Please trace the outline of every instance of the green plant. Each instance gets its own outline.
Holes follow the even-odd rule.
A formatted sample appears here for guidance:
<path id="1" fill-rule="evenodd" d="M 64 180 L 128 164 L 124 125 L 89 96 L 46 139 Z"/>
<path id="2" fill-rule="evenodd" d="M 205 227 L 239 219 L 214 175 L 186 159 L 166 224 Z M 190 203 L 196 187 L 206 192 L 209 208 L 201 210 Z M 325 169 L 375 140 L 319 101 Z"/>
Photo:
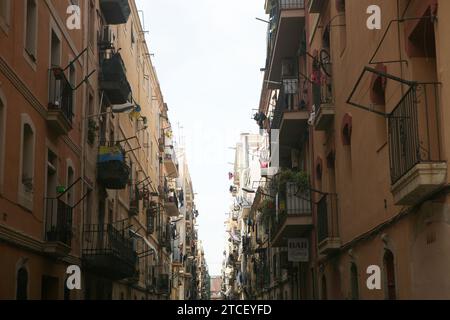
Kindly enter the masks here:
<path id="1" fill-rule="evenodd" d="M 261 221 L 263 225 L 267 226 L 270 221 L 270 219 L 274 216 L 275 210 L 275 203 L 273 199 L 269 199 L 267 198 L 262 201 L 259 207 L 259 211 L 261 212 Z"/>
<path id="2" fill-rule="evenodd" d="M 96 132 L 97 132 L 99 128 L 97 125 L 96 121 L 89 119 L 88 124 L 88 132 L 87 139 L 89 144 L 93 145 L 95 141 L 96 136 Z"/>
<path id="3" fill-rule="evenodd" d="M 286 187 L 287 183 L 294 183 L 297 187 L 299 192 L 306 191 L 309 187 L 309 177 L 305 172 L 301 171 L 294 171 L 289 169 L 285 169 L 280 172 L 275 181 L 277 191 L 281 194 L 286 194 Z"/>

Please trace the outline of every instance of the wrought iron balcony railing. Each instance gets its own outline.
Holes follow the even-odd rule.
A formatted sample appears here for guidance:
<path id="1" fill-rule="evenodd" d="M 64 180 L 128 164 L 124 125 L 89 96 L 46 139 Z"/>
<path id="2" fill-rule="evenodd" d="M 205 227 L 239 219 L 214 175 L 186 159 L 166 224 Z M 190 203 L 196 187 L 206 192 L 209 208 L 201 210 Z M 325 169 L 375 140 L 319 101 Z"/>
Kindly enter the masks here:
<path id="1" fill-rule="evenodd" d="M 316 113 L 319 113 L 321 105 L 326 104 L 333 104 L 333 96 L 332 77 L 328 74 L 324 72 L 320 69 L 314 71 L 313 82 L 312 86 L 313 98 L 313 102 L 316 109 Z M 331 70 L 331 64 L 327 64 L 329 65 L 323 67 Z"/>
<path id="2" fill-rule="evenodd" d="M 338 216 L 337 212 L 338 208 L 337 205 L 337 195 L 332 194 L 328 194 L 323 196 L 317 205 L 317 219 L 318 227 L 317 225 L 318 243 L 320 244 L 325 240 L 329 238 L 339 238 L 339 231 Z"/>
<path id="3" fill-rule="evenodd" d="M 138 256 L 135 249 L 133 240 L 129 234 L 129 230 L 123 223 L 120 227 L 110 224 L 97 224 L 93 225 L 85 225 L 83 233 L 83 258 L 86 264 L 92 269 L 113 279 L 123 279 L 135 276 L 137 268 Z"/>
<path id="4" fill-rule="evenodd" d="M 158 277 L 157 285 L 158 291 L 158 293 L 163 294 L 169 294 L 170 292 L 170 278 L 169 274 L 160 274 Z"/>
<path id="5" fill-rule="evenodd" d="M 441 141 L 441 135 L 440 130 L 441 122 L 439 106 L 440 102 L 439 84 L 432 83 L 428 84 L 418 84 L 411 87 L 390 115 L 388 119 L 391 180 L 393 185 L 398 181 L 415 166 L 420 163 L 442 162 Z"/>
<path id="6" fill-rule="evenodd" d="M 45 233 L 45 240 L 48 242 L 59 242 L 64 244 L 70 247 L 72 238 L 72 230 L 73 208 L 60 199 L 46 199 L 46 210 Z"/>
<path id="7" fill-rule="evenodd" d="M 296 184 L 292 183 L 286 183 L 286 195 L 279 194 L 279 198 L 278 215 L 272 215 L 271 230 L 271 234 L 273 238 L 283 226 L 287 219 L 291 216 L 312 216 L 311 201 L 311 194 L 310 190 L 299 190 Z"/>
<path id="8" fill-rule="evenodd" d="M 49 72 L 49 100 L 48 107 L 49 111 L 60 111 L 67 121 L 71 124 L 73 117 L 73 98 L 74 92 L 72 87 L 65 75 L 63 69 L 59 67 L 52 67 Z"/>
<path id="9" fill-rule="evenodd" d="M 279 93 L 276 106 L 274 110 L 273 117 L 271 121 L 271 129 L 280 129 L 282 124 L 283 118 L 285 112 L 293 111 L 306 110 L 306 104 L 303 104 L 301 98 L 300 100 L 298 91 L 299 87 L 298 79 L 285 79 Z"/>
<path id="10" fill-rule="evenodd" d="M 123 104 L 127 102 L 131 93 L 131 87 L 127 79 L 125 65 L 121 57 L 120 53 L 114 53 L 111 57 L 101 60 L 100 86 L 101 90 L 103 90 L 108 98 L 109 102 L 112 104 Z"/>
<path id="11" fill-rule="evenodd" d="M 123 24 L 127 22 L 129 17 L 131 13 L 131 9 L 129 5 L 128 0 L 100 0 L 100 7 L 107 24 L 115 25 L 119 24 Z"/>

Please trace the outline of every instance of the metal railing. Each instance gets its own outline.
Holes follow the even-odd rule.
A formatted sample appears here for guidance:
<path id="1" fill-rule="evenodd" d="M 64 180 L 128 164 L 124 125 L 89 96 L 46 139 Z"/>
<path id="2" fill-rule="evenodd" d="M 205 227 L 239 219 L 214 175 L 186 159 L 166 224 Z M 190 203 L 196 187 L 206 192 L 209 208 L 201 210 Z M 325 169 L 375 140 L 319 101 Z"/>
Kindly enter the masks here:
<path id="1" fill-rule="evenodd" d="M 73 115 L 73 89 L 71 85 L 67 79 L 62 69 L 58 67 L 54 67 L 49 70 L 49 101 L 48 106 L 49 110 L 59 110 L 70 123 L 72 123 Z"/>
<path id="2" fill-rule="evenodd" d="M 164 156 L 164 160 L 167 161 L 172 161 L 175 165 L 178 164 L 178 163 L 175 151 L 173 147 L 171 146 L 166 146 L 165 149 Z"/>
<path id="3" fill-rule="evenodd" d="M 137 254 L 134 248 L 133 241 L 129 234 L 129 229 L 124 227 L 119 229 L 111 224 L 96 224 L 92 225 L 85 225 L 84 227 L 83 256 L 110 256 L 118 259 L 132 267 L 135 267 L 137 262 Z"/>
<path id="4" fill-rule="evenodd" d="M 70 247 L 71 246 L 72 232 L 72 228 L 73 208 L 60 199 L 46 199 L 46 210 L 45 233 L 45 240 L 48 242 L 60 242 Z"/>
<path id="5" fill-rule="evenodd" d="M 170 191 L 166 194 L 165 201 L 165 202 L 169 204 L 174 204 L 178 209 L 178 200 L 177 193 L 174 191 Z"/>
<path id="6" fill-rule="evenodd" d="M 284 10 L 292 10 L 305 9 L 305 0 L 275 0 L 271 9 L 269 21 L 270 21 L 268 28 L 267 37 L 267 48 L 268 52 L 267 57 L 268 61 L 270 61 L 275 43 L 275 40 L 277 35 L 281 12 Z"/>
<path id="7" fill-rule="evenodd" d="M 274 110 L 273 117 L 271 124 L 271 129 L 280 129 L 284 114 L 287 111 L 293 111 L 300 108 L 299 97 L 298 93 L 286 93 L 287 87 L 292 87 L 293 89 L 296 85 L 298 91 L 298 79 L 289 79 L 284 81 L 284 83 L 282 87 L 279 92 L 277 103 Z"/>
<path id="8" fill-rule="evenodd" d="M 170 292 L 170 278 L 169 274 L 160 274 L 158 277 L 157 287 L 158 291 L 158 293 L 163 294 L 169 294 Z"/>
<path id="9" fill-rule="evenodd" d="M 415 166 L 420 163 L 433 162 L 442 162 L 440 129 L 439 100 L 440 95 L 439 88 L 439 84 L 433 83 L 427 84 L 418 84 L 410 88 L 393 111 L 388 118 L 391 181 L 393 185 L 398 181 Z"/>
<path id="10" fill-rule="evenodd" d="M 328 194 L 323 196 L 317 205 L 317 219 L 318 227 L 317 225 L 318 233 L 318 242 L 319 244 L 323 241 L 328 238 L 335 238 L 339 237 L 338 211 L 337 199 L 337 195 L 333 194 Z"/>
<path id="11" fill-rule="evenodd" d="M 309 190 L 299 190 L 296 184 L 292 183 L 287 183 L 286 188 L 286 195 L 285 199 L 286 203 L 286 213 L 289 215 L 311 215 L 312 212 L 311 207 L 311 194 Z"/>
<path id="12" fill-rule="evenodd" d="M 171 234 L 171 224 L 169 223 L 165 223 L 167 224 L 162 224 L 160 227 L 159 233 L 159 237 L 158 239 L 161 246 L 166 248 L 170 253 L 172 249 L 172 239 L 173 241 Z"/>
<path id="13" fill-rule="evenodd" d="M 305 0 L 278 0 L 278 4 L 280 9 L 284 10 L 289 9 L 304 9 L 305 7 Z"/>
<path id="14" fill-rule="evenodd" d="M 177 263 L 182 264 L 184 262 L 184 258 L 183 253 L 177 245 L 174 245 L 172 252 L 172 261 L 173 263 Z"/>
<path id="15" fill-rule="evenodd" d="M 332 78 L 323 72 L 319 71 L 315 71 L 316 73 L 314 81 L 312 85 L 313 98 L 313 102 L 316 108 L 316 113 L 318 113 L 322 104 L 333 104 L 333 95 Z M 331 64 L 330 67 L 331 69 Z"/>
<path id="16" fill-rule="evenodd" d="M 296 184 L 292 183 L 287 183 L 286 188 L 286 194 L 284 195 L 279 194 L 278 216 L 273 215 L 271 219 L 271 236 L 274 237 L 278 233 L 280 229 L 284 224 L 286 220 L 289 216 L 312 216 L 312 208 L 311 193 L 308 188 L 308 190 L 299 190 Z"/>

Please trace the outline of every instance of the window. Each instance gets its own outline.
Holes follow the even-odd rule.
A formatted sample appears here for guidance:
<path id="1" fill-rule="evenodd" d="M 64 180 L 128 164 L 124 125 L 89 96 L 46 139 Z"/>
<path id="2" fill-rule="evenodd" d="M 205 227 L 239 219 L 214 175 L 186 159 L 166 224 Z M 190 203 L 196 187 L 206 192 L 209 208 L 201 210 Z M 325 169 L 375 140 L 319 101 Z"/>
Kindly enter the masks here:
<path id="1" fill-rule="evenodd" d="M 71 87 L 74 88 L 77 86 L 76 73 L 76 71 L 75 64 L 70 64 L 69 69 L 69 75 L 68 80 L 69 82 Z M 75 95 L 73 90 L 71 90 L 71 96 L 72 112 L 75 113 Z"/>
<path id="2" fill-rule="evenodd" d="M 61 42 L 58 36 L 54 30 L 52 30 L 51 37 L 51 55 L 50 59 L 51 67 L 60 67 L 61 65 Z"/>
<path id="3" fill-rule="evenodd" d="M 27 300 L 28 298 L 28 274 L 27 270 L 23 267 L 22 267 L 18 270 L 17 274 L 16 283 L 16 300 Z"/>
<path id="4" fill-rule="evenodd" d="M 61 81 L 57 81 L 57 80 L 53 72 L 49 72 L 49 105 L 57 107 L 61 105 L 61 99 L 60 95 L 61 91 Z M 53 29 L 51 33 L 50 56 L 50 68 L 60 67 L 61 63 L 61 43 L 57 35 Z"/>
<path id="5" fill-rule="evenodd" d="M 74 171 L 72 167 L 73 166 L 68 166 L 67 173 L 67 184 L 66 188 L 70 188 L 67 192 L 67 204 L 71 206 L 74 204 L 74 195 L 73 188 L 71 188 L 71 187 L 74 182 Z"/>
<path id="6" fill-rule="evenodd" d="M 63 284 L 64 288 L 64 300 L 67 301 L 71 300 L 71 291 L 68 287 L 67 285 L 67 281 L 68 277 L 67 276 Z"/>
<path id="7" fill-rule="evenodd" d="M 33 190 L 33 186 L 34 170 L 33 166 L 34 162 L 34 132 L 30 124 L 26 123 L 23 127 L 23 131 L 22 136 L 23 134 L 22 151 L 22 180 L 23 190 L 28 193 L 31 193 Z"/>
<path id="8" fill-rule="evenodd" d="M 93 48 L 95 44 L 95 20 L 96 14 L 95 5 L 93 1 L 90 1 L 89 10 L 89 20 L 88 24 L 89 32 L 89 43 L 91 46 Z"/>
<path id="9" fill-rule="evenodd" d="M 352 263 L 351 266 L 350 270 L 351 286 L 351 299 L 354 300 L 358 300 L 359 298 L 359 293 L 358 278 L 358 274 L 357 267 L 355 263 Z"/>
<path id="10" fill-rule="evenodd" d="M 341 50 L 341 55 L 344 52 L 347 44 L 347 37 L 346 16 L 346 1 L 344 0 L 337 0 L 336 3 L 336 11 L 337 9 L 339 15 L 338 24 L 340 40 Z"/>
<path id="11" fill-rule="evenodd" d="M 371 81 L 371 85 L 370 98 L 372 103 L 378 106 L 385 106 L 385 93 L 386 89 L 387 81 L 386 77 L 378 76 L 380 75 L 373 74 Z M 376 69 L 378 71 L 383 73 L 387 73 L 387 67 L 383 64 L 377 64 Z M 384 109 L 380 111 L 384 111 Z"/>
<path id="12" fill-rule="evenodd" d="M 7 26 L 9 25 L 10 13 L 10 0 L 0 0 L 0 25 Z"/>
<path id="13" fill-rule="evenodd" d="M 36 52 L 37 40 L 37 4 L 36 0 L 26 0 L 26 17 L 25 21 L 26 25 L 25 28 L 25 49 L 27 53 L 33 62 L 35 62 L 37 54 Z"/>
<path id="14" fill-rule="evenodd" d="M 0 191 L 1 193 L 2 182 L 3 184 L 4 162 L 4 148 L 5 142 L 4 144 L 5 128 L 5 115 L 6 115 L 4 102 L 1 97 L 1 91 L 0 94 Z"/>
<path id="15" fill-rule="evenodd" d="M 134 28 L 132 24 L 131 26 L 131 49 L 134 49 L 134 45 L 136 42 L 134 31 Z"/>
<path id="16" fill-rule="evenodd" d="M 388 301 L 389 300 L 396 300 L 396 282 L 395 273 L 394 258 L 393 254 L 390 250 L 386 250 L 383 261 L 384 263 L 384 267 L 386 280 L 386 284 L 387 292 L 386 292 Z"/>
<path id="17" fill-rule="evenodd" d="M 326 300 L 328 299 L 327 294 L 327 284 L 325 275 L 323 275 L 321 281 L 321 298 L 322 300 Z"/>

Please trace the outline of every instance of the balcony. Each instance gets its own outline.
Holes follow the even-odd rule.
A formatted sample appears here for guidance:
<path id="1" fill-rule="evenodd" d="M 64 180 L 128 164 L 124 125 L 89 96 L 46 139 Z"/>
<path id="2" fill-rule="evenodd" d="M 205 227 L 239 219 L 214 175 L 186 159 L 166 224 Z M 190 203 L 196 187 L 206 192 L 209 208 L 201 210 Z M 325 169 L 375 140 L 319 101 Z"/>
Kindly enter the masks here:
<path id="1" fill-rule="evenodd" d="M 313 223 L 312 219 L 311 198 L 310 191 L 299 192 L 297 186 L 293 183 L 286 183 L 286 196 L 279 194 L 279 200 L 278 215 L 273 221 L 271 230 L 272 246 L 277 247 L 286 247 L 288 238 L 296 238 L 300 237 L 307 231 L 311 230 Z"/>
<path id="2" fill-rule="evenodd" d="M 46 199 L 46 208 L 45 231 L 45 240 L 44 251 L 48 254 L 58 257 L 66 256 L 71 251 L 72 229 L 73 208 L 60 199 Z"/>
<path id="3" fill-rule="evenodd" d="M 139 215 L 140 209 L 140 200 L 142 200 L 142 198 L 138 185 L 131 185 L 129 186 L 130 190 L 130 196 L 129 215 L 131 216 L 135 216 Z"/>
<path id="4" fill-rule="evenodd" d="M 179 245 L 174 245 L 172 256 L 172 265 L 179 268 L 183 267 L 184 257 L 183 258 L 183 253 L 178 246 Z"/>
<path id="5" fill-rule="evenodd" d="M 169 191 L 166 197 L 164 205 L 167 213 L 170 217 L 178 217 L 180 213 L 179 212 L 178 203 L 178 199 L 175 191 Z"/>
<path id="6" fill-rule="evenodd" d="M 161 247 L 166 248 L 168 252 L 172 252 L 172 239 L 173 241 L 172 234 L 172 227 L 170 223 L 166 223 L 168 224 L 163 224 L 160 228 L 159 237 L 158 239 L 161 246 Z"/>
<path id="7" fill-rule="evenodd" d="M 101 61 L 100 84 L 100 89 L 104 92 L 108 99 L 111 104 L 123 104 L 127 102 L 131 93 L 131 88 L 126 76 L 126 69 L 123 61 L 120 54 L 116 53 L 110 57 Z"/>
<path id="8" fill-rule="evenodd" d="M 327 255 L 339 250 L 341 246 L 341 240 L 339 235 L 338 212 L 337 195 L 328 194 L 321 197 L 323 198 L 318 202 L 317 209 L 317 218 L 318 248 L 319 254 Z"/>
<path id="9" fill-rule="evenodd" d="M 414 205 L 422 201 L 440 189 L 447 181 L 447 163 L 443 159 L 441 148 L 441 141 L 439 109 L 439 84 L 420 84 L 411 87 L 390 115 L 388 120 L 391 180 L 392 184 L 391 189 L 396 205 Z"/>
<path id="10" fill-rule="evenodd" d="M 299 99 L 298 90 L 299 87 L 297 79 L 286 79 L 282 88 L 280 91 L 274 113 L 271 128 L 280 130 L 279 137 L 280 146 L 285 146 L 293 148 L 297 148 L 299 143 L 305 135 L 308 129 L 308 121 L 310 117 L 310 114 L 302 100 Z"/>
<path id="11" fill-rule="evenodd" d="M 155 222 L 158 212 L 158 206 L 156 203 L 152 202 L 150 204 L 150 209 L 149 207 L 146 211 L 147 223 L 146 222 L 147 228 L 147 234 L 151 235 L 152 234 L 155 232 Z"/>
<path id="12" fill-rule="evenodd" d="M 164 163 L 167 174 L 170 177 L 178 177 L 178 162 L 176 156 L 175 150 L 174 150 L 173 146 L 166 146 L 164 152 Z"/>
<path id="13" fill-rule="evenodd" d="M 268 33 L 268 59 L 267 63 L 268 75 L 268 80 L 278 82 L 281 80 L 282 66 L 282 60 L 286 57 L 296 57 L 298 54 L 300 40 L 305 28 L 305 0 L 279 0 L 273 1 L 274 5 L 268 5 L 267 11 L 270 15 L 270 21 Z"/>
<path id="14" fill-rule="evenodd" d="M 131 13 L 131 9 L 129 5 L 128 0 L 100 0 L 100 7 L 104 17 L 107 24 L 114 25 L 123 24 L 127 22 L 129 17 Z"/>
<path id="15" fill-rule="evenodd" d="M 333 94 L 332 77 L 327 74 L 321 70 L 315 70 L 316 75 L 314 83 L 312 86 L 313 94 L 313 98 L 315 109 L 315 123 L 314 123 L 316 131 L 326 131 L 332 124 L 334 120 L 335 114 L 335 108 L 333 100 Z M 323 67 L 329 69 L 329 74 L 331 74 L 331 63 Z"/>
<path id="16" fill-rule="evenodd" d="M 125 189 L 129 182 L 130 170 L 129 166 L 125 163 L 125 153 L 121 146 L 117 145 L 115 146 L 100 146 L 99 150 L 99 154 L 97 164 L 97 168 L 98 182 L 102 184 L 106 189 L 118 190 Z"/>
<path id="17" fill-rule="evenodd" d="M 169 274 L 160 274 L 158 277 L 157 285 L 158 293 L 161 294 L 169 294 L 170 292 L 170 278 Z"/>
<path id="18" fill-rule="evenodd" d="M 67 135 L 72 130 L 73 108 L 73 90 L 62 69 L 58 67 L 55 67 L 49 70 L 49 100 L 47 114 L 47 122 L 50 128 L 59 135 Z"/>
<path id="19" fill-rule="evenodd" d="M 138 258 L 137 254 L 133 247 L 133 242 L 128 233 L 129 229 L 124 225 L 118 228 L 109 223 L 104 225 L 85 225 L 83 233 L 83 259 L 86 267 L 96 273 L 107 277 L 113 280 L 120 280 L 128 278 L 132 278 L 136 275 Z"/>
<path id="20" fill-rule="evenodd" d="M 158 147 L 160 152 L 164 152 L 165 150 L 165 137 L 163 136 L 159 138 L 158 139 Z"/>

